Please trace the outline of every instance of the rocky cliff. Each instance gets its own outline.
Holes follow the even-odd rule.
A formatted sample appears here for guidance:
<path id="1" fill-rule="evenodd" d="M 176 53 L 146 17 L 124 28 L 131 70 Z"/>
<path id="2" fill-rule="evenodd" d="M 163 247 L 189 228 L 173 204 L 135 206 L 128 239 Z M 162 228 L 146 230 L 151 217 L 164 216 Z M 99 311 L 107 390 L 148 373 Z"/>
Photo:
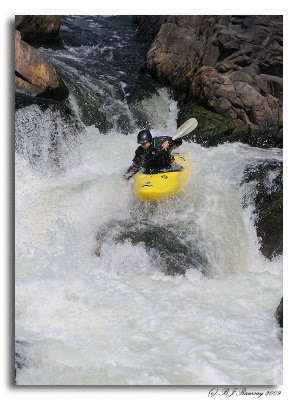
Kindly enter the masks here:
<path id="1" fill-rule="evenodd" d="M 59 31 L 61 24 L 61 20 L 60 16 L 42 15 L 19 15 L 15 17 L 15 27 L 20 33 L 21 31 L 22 39 L 28 43 L 50 43 L 54 41 L 58 38 Z"/>
<path id="2" fill-rule="evenodd" d="M 203 107 L 208 111 L 222 116 L 229 126 L 217 140 L 218 143 L 228 140 L 240 140 L 253 144 L 267 146 L 282 146 L 283 62 L 283 16 L 140 16 L 134 18 L 139 34 L 153 40 L 142 68 L 157 79 L 173 88 L 179 101 L 182 115 L 190 100 L 199 107 Z M 195 133 L 197 141 L 207 143 L 204 128 L 199 125 Z M 192 106 L 192 112 L 186 116 L 196 116 L 196 108 Z"/>
<path id="3" fill-rule="evenodd" d="M 61 22 L 59 17 L 55 16 L 16 16 L 16 27 L 21 30 L 15 30 L 15 84 L 16 90 L 27 95 L 45 98 L 60 101 L 67 99 L 69 93 L 67 88 L 52 64 L 35 48 L 25 41 L 25 39 L 31 42 L 48 42 L 57 37 Z"/>

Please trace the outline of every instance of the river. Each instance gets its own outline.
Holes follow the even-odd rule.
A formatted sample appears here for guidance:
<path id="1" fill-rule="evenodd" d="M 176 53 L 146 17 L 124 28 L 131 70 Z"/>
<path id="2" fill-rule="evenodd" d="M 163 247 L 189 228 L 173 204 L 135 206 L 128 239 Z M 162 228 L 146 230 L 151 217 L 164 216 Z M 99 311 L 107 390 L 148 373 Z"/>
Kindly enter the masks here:
<path id="1" fill-rule="evenodd" d="M 183 142 L 182 150 L 188 153 L 190 162 L 190 177 L 180 196 L 157 204 L 141 204 L 133 197 L 131 181 L 125 183 L 120 178 L 131 162 L 136 146 L 136 133 L 147 125 L 154 135 L 173 134 L 177 128 L 178 106 L 170 90 L 154 82 L 150 76 L 139 73 L 139 67 L 149 44 L 136 38 L 136 28 L 129 17 L 121 16 L 62 16 L 61 45 L 39 49 L 53 63 L 70 89 L 70 115 L 55 105 L 45 108 L 35 103 L 16 110 L 15 199 L 16 226 L 15 317 L 17 366 L 16 383 L 20 385 L 282 385 L 282 341 L 274 313 L 282 295 L 282 256 L 269 261 L 261 255 L 254 222 L 254 204 L 244 207 L 243 198 L 253 197 L 253 185 L 242 185 L 244 169 L 249 165 L 263 160 L 282 161 L 282 149 L 259 149 L 238 142 L 207 148 L 194 143 Z"/>

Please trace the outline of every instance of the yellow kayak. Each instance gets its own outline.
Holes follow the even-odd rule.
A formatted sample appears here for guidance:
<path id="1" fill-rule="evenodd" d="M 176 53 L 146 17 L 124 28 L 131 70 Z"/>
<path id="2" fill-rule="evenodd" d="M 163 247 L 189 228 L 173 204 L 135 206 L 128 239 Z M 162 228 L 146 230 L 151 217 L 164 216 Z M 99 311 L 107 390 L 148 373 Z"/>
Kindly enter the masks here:
<path id="1" fill-rule="evenodd" d="M 170 169 L 157 172 L 148 171 L 142 170 L 135 175 L 134 182 L 134 194 L 138 200 L 147 201 L 155 201 L 174 196 L 178 193 L 186 181 L 189 173 L 187 158 L 186 154 L 173 153 L 174 160 Z"/>

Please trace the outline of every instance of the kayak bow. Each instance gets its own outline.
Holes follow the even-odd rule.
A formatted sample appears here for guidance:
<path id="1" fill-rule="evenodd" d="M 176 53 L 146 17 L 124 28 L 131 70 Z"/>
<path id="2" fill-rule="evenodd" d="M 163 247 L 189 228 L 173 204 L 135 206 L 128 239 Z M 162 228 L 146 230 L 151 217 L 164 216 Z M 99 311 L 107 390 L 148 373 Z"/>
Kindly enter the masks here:
<path id="1" fill-rule="evenodd" d="M 174 160 L 170 169 L 158 171 L 147 170 L 142 170 L 136 173 L 134 181 L 134 193 L 137 199 L 143 201 L 155 201 L 176 196 L 180 191 L 187 179 L 189 172 L 186 154 L 173 153 Z"/>

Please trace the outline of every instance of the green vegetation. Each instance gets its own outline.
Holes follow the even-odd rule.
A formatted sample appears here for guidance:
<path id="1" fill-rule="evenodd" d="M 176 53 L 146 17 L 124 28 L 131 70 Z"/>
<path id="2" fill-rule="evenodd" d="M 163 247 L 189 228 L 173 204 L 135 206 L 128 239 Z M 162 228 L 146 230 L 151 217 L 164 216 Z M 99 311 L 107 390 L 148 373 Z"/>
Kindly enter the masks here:
<path id="1" fill-rule="evenodd" d="M 202 107 L 191 101 L 180 107 L 180 112 L 178 118 L 178 126 L 190 118 L 196 118 L 198 122 L 198 126 L 188 137 L 188 139 L 206 146 L 211 146 L 226 142 L 242 141 L 247 132 L 247 127 L 245 123 L 238 119 L 234 119 L 217 114 Z"/>

